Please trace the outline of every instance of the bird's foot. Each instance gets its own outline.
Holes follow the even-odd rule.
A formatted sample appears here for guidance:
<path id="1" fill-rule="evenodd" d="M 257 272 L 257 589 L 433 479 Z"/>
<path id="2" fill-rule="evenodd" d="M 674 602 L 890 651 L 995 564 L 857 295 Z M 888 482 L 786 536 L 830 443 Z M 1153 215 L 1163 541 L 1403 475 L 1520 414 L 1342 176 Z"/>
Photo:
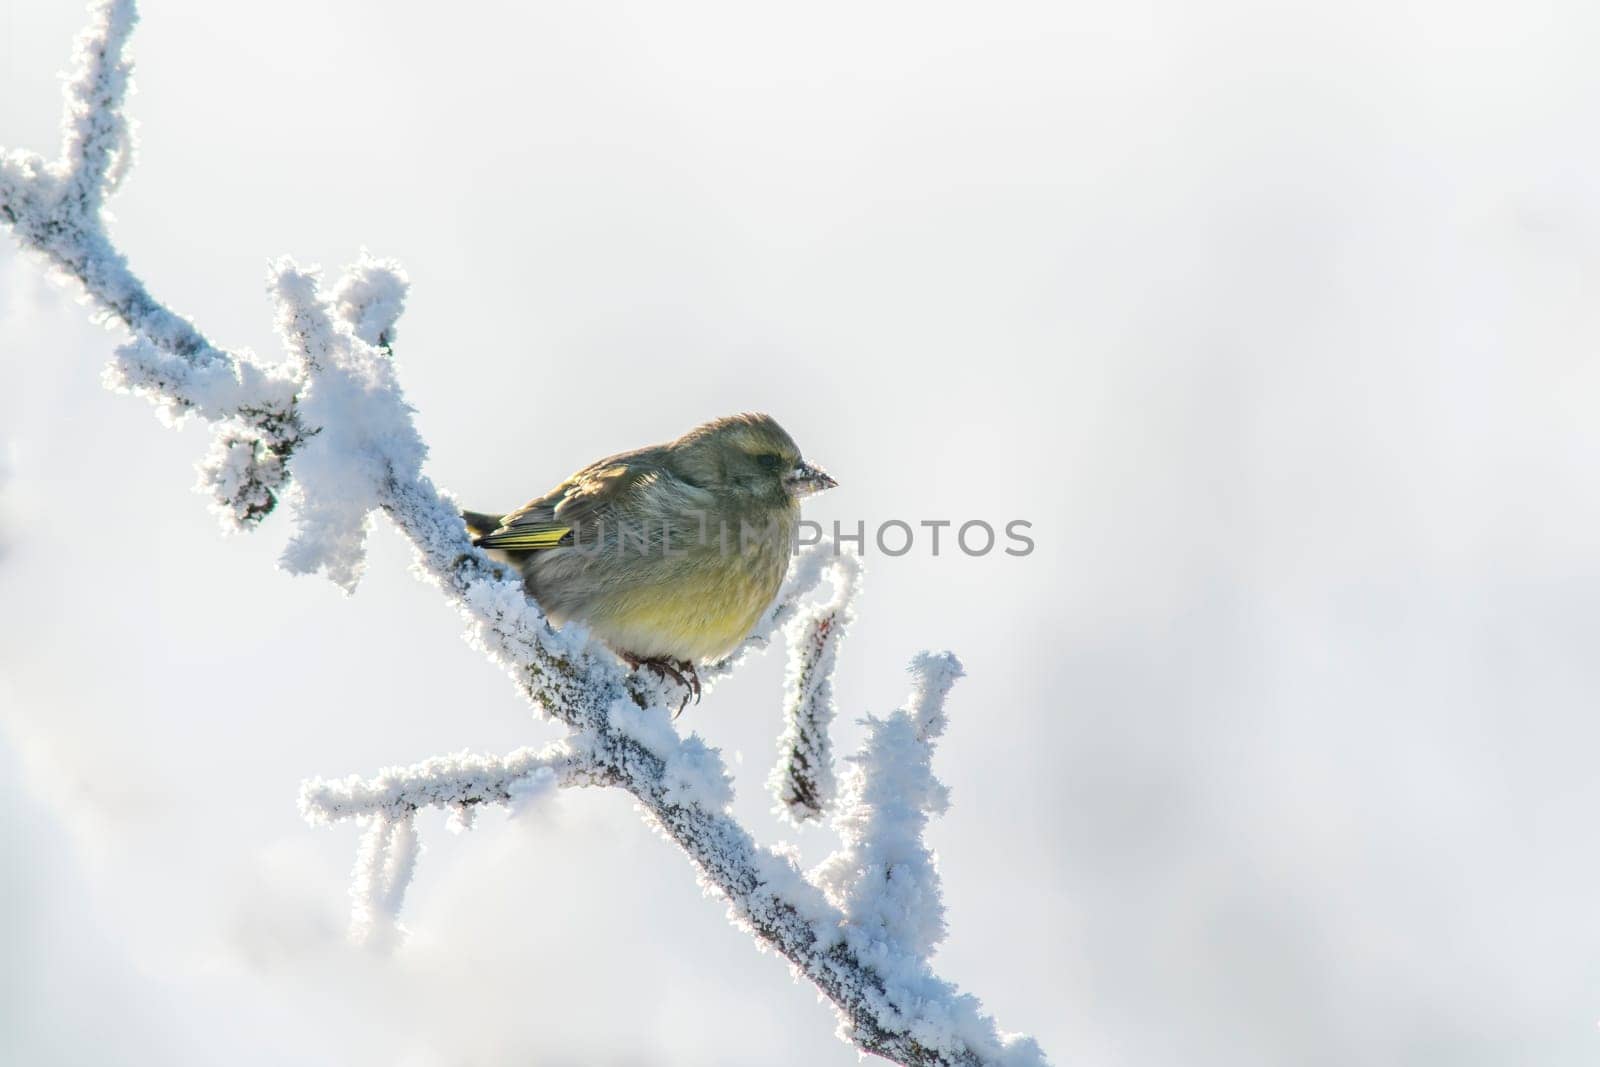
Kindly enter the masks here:
<path id="1" fill-rule="evenodd" d="M 674 661 L 662 658 L 641 658 L 624 652 L 621 656 L 633 671 L 645 666 L 661 679 L 671 678 L 684 688 L 684 697 L 672 718 L 677 719 L 687 705 L 691 696 L 698 702 L 700 691 L 700 683 L 692 663 L 685 661 Z M 685 677 L 684 670 L 688 672 L 689 678 Z"/>
<path id="2" fill-rule="evenodd" d="M 677 666 L 682 673 L 686 674 L 693 693 L 694 702 L 698 705 L 701 699 L 702 691 L 702 683 L 698 676 L 697 669 L 693 661 L 685 659 L 679 662 Z"/>

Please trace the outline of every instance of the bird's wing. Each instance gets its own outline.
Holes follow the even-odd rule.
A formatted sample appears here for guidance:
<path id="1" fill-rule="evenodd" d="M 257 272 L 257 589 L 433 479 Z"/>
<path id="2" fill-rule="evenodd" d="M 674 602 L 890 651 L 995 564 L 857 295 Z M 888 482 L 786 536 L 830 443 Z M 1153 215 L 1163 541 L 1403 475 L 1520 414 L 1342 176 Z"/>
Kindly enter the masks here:
<path id="1" fill-rule="evenodd" d="M 573 529 L 608 517 L 628 490 L 645 484 L 663 475 L 658 448 L 649 448 L 608 457 L 581 470 L 552 490 L 504 516 L 500 527 L 476 541 L 482 547 L 521 551 L 546 549 L 573 543 Z"/>

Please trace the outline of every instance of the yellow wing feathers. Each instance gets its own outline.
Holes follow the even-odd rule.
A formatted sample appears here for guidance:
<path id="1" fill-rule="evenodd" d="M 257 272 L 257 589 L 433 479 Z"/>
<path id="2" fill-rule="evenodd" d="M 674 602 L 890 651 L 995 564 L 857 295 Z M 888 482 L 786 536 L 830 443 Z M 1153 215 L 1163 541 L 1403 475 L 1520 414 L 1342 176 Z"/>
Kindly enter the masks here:
<path id="1" fill-rule="evenodd" d="M 572 528 L 568 525 L 548 524 L 529 524 L 503 528 L 481 537 L 477 542 L 481 547 L 508 550 L 532 551 L 556 547 L 570 536 Z"/>

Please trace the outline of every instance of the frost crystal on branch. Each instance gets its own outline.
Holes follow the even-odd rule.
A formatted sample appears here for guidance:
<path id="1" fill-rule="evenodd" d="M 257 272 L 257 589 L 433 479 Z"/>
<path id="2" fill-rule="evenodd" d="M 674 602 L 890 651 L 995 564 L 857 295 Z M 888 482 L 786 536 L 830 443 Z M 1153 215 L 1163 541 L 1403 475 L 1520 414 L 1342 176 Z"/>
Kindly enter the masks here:
<path id="1" fill-rule="evenodd" d="M 792 647 L 777 795 L 797 820 L 829 812 L 842 847 L 809 878 L 788 846 L 761 847 L 731 815 L 732 781 L 717 749 L 673 728 L 666 683 L 633 673 L 577 626 L 554 630 L 517 578 L 471 545 L 457 507 L 421 470 L 426 452 L 399 384 L 392 350 L 408 284 L 396 264 L 365 257 L 326 292 L 317 273 L 283 259 L 273 265 L 269 286 L 289 359 L 275 366 L 217 348 L 192 324 L 153 298 L 106 235 L 101 205 L 132 162 L 132 139 L 121 109 L 130 73 L 123 47 L 135 21 L 133 0 L 96 0 L 68 84 L 63 153 L 54 163 L 24 152 L 0 152 L 0 216 L 21 243 L 78 284 L 101 316 L 118 319 L 130 333 L 105 373 L 108 386 L 149 397 L 169 422 L 196 415 L 215 425 L 215 440 L 201 467 L 202 483 L 232 526 L 251 527 L 286 500 L 296 529 L 282 561 L 293 572 L 320 571 L 349 591 L 365 566 L 365 533 L 381 511 L 415 549 L 414 571 L 461 611 L 470 642 L 510 675 L 524 697 L 569 732 L 556 745 L 501 757 L 456 755 L 359 778 L 305 783 L 300 808 L 310 822 L 364 822 L 352 893 L 357 936 L 382 945 L 399 940 L 398 913 L 420 850 L 414 816 L 422 808 L 441 807 L 463 825 L 485 804 L 519 810 L 562 787 L 614 787 L 631 795 L 649 823 L 686 853 L 703 885 L 726 900 L 731 920 L 783 956 L 835 1006 L 842 1035 L 859 1049 L 905 1064 L 1043 1064 L 1043 1054 L 1030 1039 L 1002 1035 L 977 1002 L 933 974 L 930 957 L 945 931 L 937 870 L 921 833 L 948 800 L 931 771 L 932 743 L 945 727 L 944 699 L 961 668 L 949 654 L 922 654 L 912 663 L 913 692 L 905 707 L 869 727 L 835 805 L 827 732 L 833 713 L 831 671 L 853 598 L 856 562 L 814 549 L 797 555 L 780 596 L 737 651 L 699 672 L 707 690 L 784 630 Z M 829 574 L 833 598 L 820 606 L 807 600 Z"/>

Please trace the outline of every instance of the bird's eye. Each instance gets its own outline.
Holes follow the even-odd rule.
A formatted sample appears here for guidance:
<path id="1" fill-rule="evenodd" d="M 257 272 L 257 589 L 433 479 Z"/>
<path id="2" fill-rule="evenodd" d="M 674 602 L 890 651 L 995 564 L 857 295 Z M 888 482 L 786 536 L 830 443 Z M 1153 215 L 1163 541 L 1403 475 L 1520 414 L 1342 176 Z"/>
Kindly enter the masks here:
<path id="1" fill-rule="evenodd" d="M 782 459 L 779 455 L 772 453 L 766 453 L 758 455 L 757 460 L 761 467 L 767 471 L 772 472 L 777 472 L 782 466 Z"/>

